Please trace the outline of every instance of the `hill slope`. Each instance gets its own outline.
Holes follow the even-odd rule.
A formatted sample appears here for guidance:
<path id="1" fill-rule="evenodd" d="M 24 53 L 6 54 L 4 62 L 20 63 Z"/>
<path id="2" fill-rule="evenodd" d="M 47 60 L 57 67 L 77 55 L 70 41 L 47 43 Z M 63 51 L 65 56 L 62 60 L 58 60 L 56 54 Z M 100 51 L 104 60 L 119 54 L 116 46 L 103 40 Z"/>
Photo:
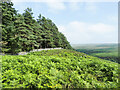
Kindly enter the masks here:
<path id="1" fill-rule="evenodd" d="M 120 64 L 120 62 L 118 58 L 118 44 L 112 43 L 110 44 L 90 44 L 76 45 L 72 45 L 73 48 L 77 50 L 76 51 L 82 52 L 92 56 L 98 57 L 102 59 L 105 59 L 111 61 L 116 62 Z"/>
<path id="2" fill-rule="evenodd" d="M 21 88 L 19 87 L 28 88 L 117 88 L 118 82 L 118 64 L 113 62 L 104 60 L 94 57 L 86 55 L 86 54 L 70 50 L 66 50 L 65 49 L 61 50 L 52 50 L 36 52 L 31 53 L 27 55 L 21 56 L 15 56 L 7 55 L 2 57 L 2 87 L 5 88 Z"/>

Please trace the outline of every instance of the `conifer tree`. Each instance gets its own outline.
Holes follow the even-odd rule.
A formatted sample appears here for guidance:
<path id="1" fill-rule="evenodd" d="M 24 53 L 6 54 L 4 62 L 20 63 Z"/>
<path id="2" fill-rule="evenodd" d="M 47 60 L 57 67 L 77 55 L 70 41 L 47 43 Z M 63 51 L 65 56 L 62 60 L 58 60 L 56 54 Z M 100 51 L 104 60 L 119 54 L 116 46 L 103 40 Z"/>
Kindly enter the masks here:
<path id="1" fill-rule="evenodd" d="M 2 5 L 2 14 L 3 18 L 2 23 L 2 42 L 1 41 L 0 43 L 2 43 L 2 47 L 3 52 L 8 53 L 16 54 L 21 51 L 29 51 L 34 49 L 45 48 L 50 48 L 61 47 L 66 49 L 70 49 L 72 48 L 66 38 L 63 34 L 59 32 L 57 27 L 51 20 L 47 18 L 47 19 L 43 16 L 39 15 L 37 21 L 34 19 L 32 10 L 31 8 L 27 8 L 23 14 L 19 14 L 12 6 L 13 6 L 13 3 L 11 2 L 3 2 L 1 3 Z"/>
<path id="2" fill-rule="evenodd" d="M 22 51 L 27 51 L 31 50 L 30 45 L 29 47 L 30 43 L 31 39 L 30 41 L 30 35 L 31 33 L 30 32 L 32 29 L 30 25 L 26 24 L 25 24 L 24 20 L 25 22 L 24 18 L 25 17 L 20 14 L 19 13 L 16 17 L 15 22 L 14 20 L 15 24 L 14 22 L 15 29 L 15 33 L 14 31 L 15 37 L 16 38 L 14 38 L 17 43 L 16 42 L 17 46 L 16 44 L 17 48 L 21 47 L 20 48 L 19 50 Z"/>
<path id="3" fill-rule="evenodd" d="M 12 2 L 1 2 L 2 8 L 2 51 L 5 52 L 10 52 L 12 46 L 11 43 L 11 38 L 13 38 L 13 33 L 12 33 L 14 29 L 14 20 L 15 16 L 17 13 L 17 12 L 13 7 L 12 8 L 13 4 Z"/>
<path id="4" fill-rule="evenodd" d="M 29 25 L 30 29 L 28 29 L 30 33 L 29 36 L 29 40 L 28 38 L 29 42 L 29 48 L 30 46 L 29 50 L 33 50 L 35 47 L 36 45 L 37 47 L 36 43 L 37 43 L 35 39 L 36 39 L 35 32 L 34 28 L 33 28 L 36 22 L 33 18 L 32 14 L 33 16 L 32 9 L 31 8 L 27 8 L 23 14 L 25 20 L 25 24 Z"/>

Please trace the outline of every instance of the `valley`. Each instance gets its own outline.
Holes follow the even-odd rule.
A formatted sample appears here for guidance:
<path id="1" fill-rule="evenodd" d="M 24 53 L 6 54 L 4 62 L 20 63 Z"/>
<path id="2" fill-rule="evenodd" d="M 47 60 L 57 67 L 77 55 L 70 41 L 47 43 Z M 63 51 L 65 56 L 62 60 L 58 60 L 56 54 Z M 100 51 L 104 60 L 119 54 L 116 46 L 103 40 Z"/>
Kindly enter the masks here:
<path id="1" fill-rule="evenodd" d="M 120 63 L 120 61 L 118 59 L 118 44 L 113 44 L 115 43 L 111 44 L 113 43 L 109 44 L 87 44 L 73 45 L 71 46 L 77 51 L 82 52 L 92 56 L 98 57 L 102 59 L 110 60 L 111 61 Z"/>

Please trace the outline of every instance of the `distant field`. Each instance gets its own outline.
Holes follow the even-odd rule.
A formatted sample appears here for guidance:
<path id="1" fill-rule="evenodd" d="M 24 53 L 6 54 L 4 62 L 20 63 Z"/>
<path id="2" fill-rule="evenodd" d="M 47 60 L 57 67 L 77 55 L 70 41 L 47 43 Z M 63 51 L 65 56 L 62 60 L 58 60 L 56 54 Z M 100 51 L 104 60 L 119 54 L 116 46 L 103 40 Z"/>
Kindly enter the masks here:
<path id="1" fill-rule="evenodd" d="M 118 45 L 116 44 L 85 44 L 83 45 L 72 45 L 73 48 L 80 52 L 83 52 L 90 55 L 98 57 L 104 59 L 116 62 L 119 62 L 120 64 L 120 61 L 118 61 Z"/>

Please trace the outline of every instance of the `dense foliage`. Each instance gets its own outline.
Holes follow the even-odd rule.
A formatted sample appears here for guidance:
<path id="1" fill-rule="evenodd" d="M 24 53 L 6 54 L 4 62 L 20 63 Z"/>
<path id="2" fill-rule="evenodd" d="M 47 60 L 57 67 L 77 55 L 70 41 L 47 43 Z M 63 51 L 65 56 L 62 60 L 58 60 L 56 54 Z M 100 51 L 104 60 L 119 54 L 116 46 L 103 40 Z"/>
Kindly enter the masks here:
<path id="1" fill-rule="evenodd" d="M 5 88 L 117 88 L 118 86 L 118 64 L 110 61 L 104 60 L 94 57 L 86 55 L 86 54 L 70 50 L 66 50 L 64 49 L 62 50 L 52 50 L 36 52 L 28 53 L 30 54 L 22 56 L 18 56 L 6 55 L 2 57 L 2 87 Z"/>
<path id="2" fill-rule="evenodd" d="M 1 3 L 2 5 L 2 42 L 1 41 L 0 43 L 2 43 L 2 48 L 2 52 L 6 53 L 10 53 L 15 54 L 21 51 L 29 51 L 34 49 L 45 48 L 51 48 L 60 47 L 68 49 L 70 49 L 72 48 L 66 38 L 63 34 L 59 32 L 57 27 L 50 19 L 46 18 L 43 16 L 39 15 L 37 20 L 34 19 L 32 10 L 31 8 L 27 8 L 24 12 L 23 14 L 19 14 L 12 6 L 13 6 L 13 3 L 11 2 L 3 2 Z"/>

